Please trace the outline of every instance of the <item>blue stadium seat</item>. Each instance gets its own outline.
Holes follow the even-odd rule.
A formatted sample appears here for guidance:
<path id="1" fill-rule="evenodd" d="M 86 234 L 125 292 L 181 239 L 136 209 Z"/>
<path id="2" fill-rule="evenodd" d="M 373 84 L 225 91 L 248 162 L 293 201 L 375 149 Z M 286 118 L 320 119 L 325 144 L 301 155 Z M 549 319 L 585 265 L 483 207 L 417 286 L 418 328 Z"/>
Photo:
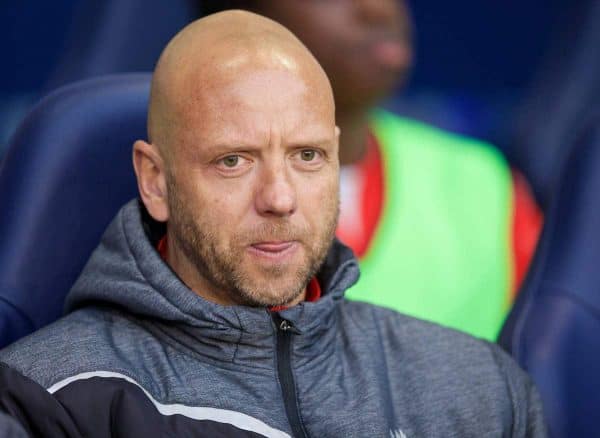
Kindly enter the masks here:
<path id="1" fill-rule="evenodd" d="M 64 297 L 77 277 L 106 227 L 121 205 L 138 194 L 131 158 L 133 141 L 146 137 L 146 122 L 150 74 L 123 74 L 87 80 L 61 88 L 44 98 L 26 117 L 13 137 L 0 171 L 0 237 L 0 347 L 50 322 L 61 316 Z"/>
<path id="2" fill-rule="evenodd" d="M 151 71 L 165 45 L 181 28 L 194 19 L 200 16 L 200 0 L 81 0 L 75 9 L 64 53 L 46 88 L 51 89 L 71 82 L 102 75 L 130 72 Z"/>
<path id="3" fill-rule="evenodd" d="M 600 28 L 600 0 L 580 0 L 576 2 L 568 2 L 570 8 L 565 11 L 562 26 L 555 30 L 555 40 L 533 83 L 528 95 L 514 116 L 516 125 L 515 138 L 507 151 L 508 159 L 528 176 L 539 203 L 545 210 L 559 182 L 561 168 L 569 154 L 569 146 L 573 144 L 573 133 L 580 120 L 590 117 L 600 108 Z"/>
<path id="4" fill-rule="evenodd" d="M 500 342 L 532 376 L 539 387 L 552 436 L 561 437 L 578 437 L 599 436 L 600 382 L 600 113 L 591 118 L 577 138 L 560 181 L 560 189 L 552 201 L 538 249 L 528 278 L 501 333 Z"/>

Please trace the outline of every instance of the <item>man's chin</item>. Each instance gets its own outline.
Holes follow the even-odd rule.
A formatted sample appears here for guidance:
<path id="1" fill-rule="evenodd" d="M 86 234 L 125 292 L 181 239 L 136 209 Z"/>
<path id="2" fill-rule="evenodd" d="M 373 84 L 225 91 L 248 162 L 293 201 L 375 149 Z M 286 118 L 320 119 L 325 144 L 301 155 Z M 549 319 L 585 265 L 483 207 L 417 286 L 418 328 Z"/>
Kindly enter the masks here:
<path id="1" fill-rule="evenodd" d="M 273 257 L 269 255 L 257 254 L 253 250 L 249 250 L 239 262 L 236 269 L 238 281 L 236 289 L 239 296 L 246 304 L 255 307 L 270 307 L 287 305 L 296 303 L 309 282 L 312 268 L 311 261 L 305 248 L 302 244 L 298 244 L 282 257 Z"/>
<path id="2" fill-rule="evenodd" d="M 249 284 L 241 285 L 239 293 L 246 304 L 255 307 L 270 307 L 287 305 L 296 301 L 304 291 L 308 282 L 301 278 L 299 273 L 280 272 L 264 273 Z"/>

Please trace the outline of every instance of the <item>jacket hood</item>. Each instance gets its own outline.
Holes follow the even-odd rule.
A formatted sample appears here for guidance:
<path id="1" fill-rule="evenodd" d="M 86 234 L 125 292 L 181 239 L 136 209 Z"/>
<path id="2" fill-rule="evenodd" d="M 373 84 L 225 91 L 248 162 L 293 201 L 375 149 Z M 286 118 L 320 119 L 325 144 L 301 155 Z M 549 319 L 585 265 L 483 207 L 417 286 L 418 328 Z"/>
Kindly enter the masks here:
<path id="1" fill-rule="evenodd" d="M 166 323 L 226 332 L 273 333 L 273 324 L 271 314 L 267 309 L 242 306 L 222 306 L 203 299 L 188 288 L 163 261 L 155 248 L 155 239 L 161 225 L 152 220 L 139 200 L 132 200 L 122 208 L 109 226 L 96 249 L 67 297 L 65 311 L 70 312 L 82 307 L 97 306 L 115 308 L 142 318 Z M 308 333 L 330 326 L 334 309 L 343 298 L 345 290 L 358 280 L 359 272 L 357 263 L 351 250 L 335 240 L 320 271 L 317 275 L 323 294 L 317 302 L 306 302 L 280 312 L 281 317 L 291 322 L 298 331 Z"/>

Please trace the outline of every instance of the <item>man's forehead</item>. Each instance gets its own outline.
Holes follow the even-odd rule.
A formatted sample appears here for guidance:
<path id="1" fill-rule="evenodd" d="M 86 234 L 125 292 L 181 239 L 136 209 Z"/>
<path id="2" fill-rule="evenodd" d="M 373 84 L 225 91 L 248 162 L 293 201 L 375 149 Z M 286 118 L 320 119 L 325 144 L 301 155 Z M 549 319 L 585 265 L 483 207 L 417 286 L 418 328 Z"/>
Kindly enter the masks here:
<path id="1" fill-rule="evenodd" d="M 149 118 L 150 131 L 159 132 L 151 128 L 185 124 L 187 119 L 192 124 L 209 112 L 213 118 L 219 119 L 219 112 L 232 112 L 250 109 L 270 111 L 283 111 L 289 106 L 298 106 L 308 99 L 316 111 L 333 112 L 333 97 L 328 79 L 312 55 L 288 30 L 271 21 L 253 14 L 241 14 L 233 13 L 197 22 L 182 31 L 167 47 L 158 63 L 154 78 Z M 236 22 L 236 26 L 225 27 L 220 25 L 227 21 Z M 169 134 L 163 128 L 161 137 L 165 142 Z M 207 32 L 208 28 L 216 29 L 215 35 Z"/>
<path id="2" fill-rule="evenodd" d="M 196 120 L 200 118 L 218 122 L 224 119 L 254 115 L 251 119 L 263 117 L 267 119 L 294 115 L 305 120 L 326 118 L 333 123 L 334 109 L 333 99 L 326 84 L 321 83 L 308 75 L 304 75 L 296 69 L 279 64 L 263 66 L 251 65 L 232 71 L 219 71 L 197 78 L 192 77 L 187 82 L 187 90 L 178 101 L 180 108 L 180 117 Z"/>
<path id="3" fill-rule="evenodd" d="M 321 95 L 318 87 L 310 86 L 310 81 L 295 72 L 279 68 L 265 68 L 251 67 L 233 72 L 217 72 L 209 77 L 205 77 L 203 81 L 195 81 L 195 98 L 210 105 L 221 106 L 232 106 L 234 111 L 237 107 L 251 108 L 257 110 L 278 105 L 288 105 L 294 99 L 318 100 Z"/>
<path id="4" fill-rule="evenodd" d="M 293 110 L 277 112 L 264 112 L 258 113 L 247 108 L 228 112 L 206 112 L 188 120 L 181 127 L 180 133 L 182 144 L 195 149 L 199 147 L 208 151 L 211 146 L 217 149 L 237 148 L 242 149 L 253 149 L 260 148 L 270 145 L 295 146 L 326 146 L 335 140 L 335 124 L 334 117 L 327 114 L 311 111 L 306 107 L 302 107 L 297 111 Z"/>

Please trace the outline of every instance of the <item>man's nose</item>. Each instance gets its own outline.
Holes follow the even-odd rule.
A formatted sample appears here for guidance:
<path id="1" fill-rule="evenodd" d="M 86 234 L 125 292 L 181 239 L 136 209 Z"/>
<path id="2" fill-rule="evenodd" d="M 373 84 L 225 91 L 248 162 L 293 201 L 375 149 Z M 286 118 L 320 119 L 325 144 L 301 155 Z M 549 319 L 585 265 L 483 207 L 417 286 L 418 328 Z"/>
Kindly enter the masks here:
<path id="1" fill-rule="evenodd" d="M 296 189 L 291 179 L 290 171 L 286 167 L 285 163 L 280 163 L 273 165 L 265 165 L 261 173 L 257 192 L 255 202 L 257 212 L 261 215 L 285 217 L 292 215 L 295 211 L 297 207 Z"/>

